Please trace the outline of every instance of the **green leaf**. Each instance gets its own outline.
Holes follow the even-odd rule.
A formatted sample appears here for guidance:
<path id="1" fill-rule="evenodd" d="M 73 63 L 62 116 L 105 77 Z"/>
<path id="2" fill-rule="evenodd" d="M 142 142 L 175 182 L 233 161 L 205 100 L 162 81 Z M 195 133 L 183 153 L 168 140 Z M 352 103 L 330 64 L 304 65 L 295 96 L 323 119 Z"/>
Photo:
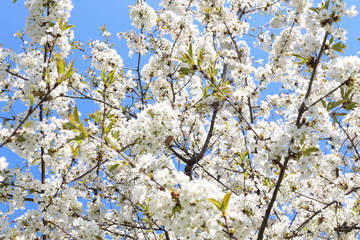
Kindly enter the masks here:
<path id="1" fill-rule="evenodd" d="M 312 7 L 310 8 L 309 9 L 317 13 L 319 13 L 319 9 Z"/>
<path id="2" fill-rule="evenodd" d="M 327 101 L 321 100 L 321 102 L 323 106 L 323 107 L 327 109 L 326 102 Z"/>
<path id="3" fill-rule="evenodd" d="M 152 110 L 152 109 L 151 109 L 147 111 L 147 113 L 152 119 L 155 115 L 153 111 Z"/>
<path id="4" fill-rule="evenodd" d="M 352 102 L 344 104 L 344 109 L 348 111 L 355 110 L 355 108 L 359 105 L 355 102 Z"/>
<path id="5" fill-rule="evenodd" d="M 32 126 L 32 122 L 31 121 L 27 121 L 24 125 L 24 128 L 30 128 L 28 127 Z"/>
<path id="6" fill-rule="evenodd" d="M 112 127 L 115 122 L 115 120 L 112 120 L 105 130 L 105 134 L 109 133 Z"/>
<path id="7" fill-rule="evenodd" d="M 107 77 L 107 80 L 111 80 L 114 79 L 115 70 L 114 70 L 110 72 Z"/>
<path id="8" fill-rule="evenodd" d="M 336 116 L 333 115 L 332 117 L 334 126 L 336 123 L 338 123 L 338 121 L 336 117 Z"/>
<path id="9" fill-rule="evenodd" d="M 333 115 L 337 117 L 338 116 L 345 116 L 348 114 L 344 112 L 341 113 L 333 113 Z"/>
<path id="10" fill-rule="evenodd" d="M 316 147 L 312 147 L 308 148 L 303 151 L 304 155 L 308 156 L 309 155 L 314 152 L 319 152 L 320 150 Z"/>
<path id="11" fill-rule="evenodd" d="M 347 45 L 344 44 L 340 42 L 337 43 L 333 45 L 332 46 L 331 48 L 336 51 L 343 53 L 345 52 L 342 50 L 347 48 Z"/>
<path id="12" fill-rule="evenodd" d="M 73 138 L 67 140 L 67 142 L 75 141 L 79 142 L 84 139 L 85 139 L 86 136 L 85 136 L 81 134 L 82 135 L 78 135 Z"/>
<path id="13" fill-rule="evenodd" d="M 211 95 L 209 92 L 209 91 L 211 87 L 211 85 L 204 85 L 204 87 L 201 87 L 201 88 L 203 92 L 203 97 L 204 99 Z"/>
<path id="14" fill-rule="evenodd" d="M 174 216 L 176 213 L 181 212 L 182 208 L 181 206 L 177 205 L 176 205 L 172 208 L 172 212 L 170 216 L 170 217 Z"/>
<path id="15" fill-rule="evenodd" d="M 183 61 L 185 60 L 182 58 L 175 57 L 171 59 L 177 61 L 184 63 L 187 63 Z"/>
<path id="16" fill-rule="evenodd" d="M 67 25 L 67 23 L 65 24 L 64 25 L 61 30 L 65 31 L 74 27 L 76 26 L 72 25 Z"/>
<path id="17" fill-rule="evenodd" d="M 77 129 L 77 126 L 75 125 L 71 122 L 66 122 L 68 123 L 63 124 L 63 128 L 67 130 L 76 129 Z"/>
<path id="18" fill-rule="evenodd" d="M 76 126 L 77 126 L 77 125 L 74 119 L 73 114 L 69 114 L 69 117 L 68 118 L 71 122 L 72 123 Z M 78 127 L 76 127 L 76 128 L 77 128 Z"/>
<path id="19" fill-rule="evenodd" d="M 209 198 L 208 200 L 212 203 L 220 210 L 222 210 L 222 204 L 217 200 L 213 198 Z"/>
<path id="20" fill-rule="evenodd" d="M 200 53 L 199 54 L 197 59 L 198 67 L 202 67 L 201 66 L 203 62 L 204 56 L 204 49 L 201 49 Z"/>
<path id="21" fill-rule="evenodd" d="M 107 79 L 105 72 L 105 70 L 102 70 L 102 72 L 100 74 L 102 78 L 103 82 L 106 82 L 106 77 Z"/>
<path id="22" fill-rule="evenodd" d="M 75 72 L 73 71 L 68 71 L 63 77 L 63 79 L 67 79 L 71 77 Z M 61 78 L 60 83 L 62 80 Z"/>
<path id="23" fill-rule="evenodd" d="M 145 205 L 144 205 L 140 203 L 138 203 L 138 205 L 141 209 L 145 211 L 146 208 Z"/>
<path id="24" fill-rule="evenodd" d="M 119 140 L 119 137 L 120 131 L 116 131 L 116 132 L 112 134 L 112 137 L 117 140 Z"/>
<path id="25" fill-rule="evenodd" d="M 74 62 L 75 61 L 75 57 L 69 64 L 68 67 L 68 72 L 72 71 Z"/>
<path id="26" fill-rule="evenodd" d="M 21 142 L 25 142 L 26 140 L 27 139 L 22 136 L 24 135 L 19 135 L 18 137 L 17 135 L 16 142 L 20 143 Z"/>
<path id="27" fill-rule="evenodd" d="M 30 96 L 30 102 L 32 106 L 34 103 L 34 97 L 32 93 Z"/>
<path id="28" fill-rule="evenodd" d="M 179 72 L 180 74 L 179 73 L 179 78 L 181 78 L 186 75 L 190 73 L 193 74 L 194 74 L 195 71 L 191 68 L 180 68 Z"/>
<path id="29" fill-rule="evenodd" d="M 193 52 L 192 43 L 190 42 L 189 46 L 188 53 L 191 59 L 193 58 Z"/>
<path id="30" fill-rule="evenodd" d="M 49 87 L 50 85 L 50 77 L 48 69 L 45 74 L 46 76 L 46 81 Z"/>
<path id="31" fill-rule="evenodd" d="M 74 137 L 75 142 L 76 141 L 80 141 L 86 138 L 85 137 L 85 136 L 81 134 Z"/>
<path id="32" fill-rule="evenodd" d="M 116 164 L 112 165 L 109 169 L 110 172 L 111 170 L 111 172 L 118 168 L 118 166 L 121 164 Z"/>
<path id="33" fill-rule="evenodd" d="M 293 53 L 292 56 L 294 56 L 301 59 L 305 59 L 305 57 L 301 55 Z"/>
<path id="34" fill-rule="evenodd" d="M 300 142 L 300 145 L 303 145 L 306 139 L 306 135 L 304 133 L 303 136 Z"/>
<path id="35" fill-rule="evenodd" d="M 83 125 L 84 124 L 79 124 L 79 128 L 83 134 L 85 138 L 86 136 L 87 138 L 88 134 L 86 130 Z"/>
<path id="36" fill-rule="evenodd" d="M 226 193 L 223 199 L 223 206 L 225 211 L 226 211 L 228 207 L 228 203 L 230 199 L 232 193 L 230 192 L 228 193 Z"/>
<path id="37" fill-rule="evenodd" d="M 192 65 L 191 62 L 191 57 L 186 53 L 180 53 L 180 54 L 182 57 L 182 62 L 187 63 L 191 65 Z"/>
<path id="38" fill-rule="evenodd" d="M 342 100 L 340 100 L 336 102 L 332 102 L 328 109 L 329 110 L 331 110 L 340 105 L 345 102 Z"/>
<path id="39" fill-rule="evenodd" d="M 325 8 L 328 9 L 329 9 L 330 0 L 327 0 L 325 4 Z"/>
<path id="40" fill-rule="evenodd" d="M 62 75 L 63 74 L 65 73 L 65 62 L 63 58 L 61 57 L 59 56 L 61 55 L 57 55 L 57 69 L 58 73 Z"/>
<path id="41" fill-rule="evenodd" d="M 75 121 L 79 124 L 80 124 L 80 120 L 77 107 L 75 105 L 75 107 L 73 111 L 73 115 L 75 119 Z"/>
<path id="42" fill-rule="evenodd" d="M 240 157 L 242 161 L 245 161 L 248 155 L 249 151 L 248 150 L 244 151 L 243 153 L 241 153 Z"/>
<path id="43" fill-rule="evenodd" d="M 103 91 L 99 89 L 97 90 L 96 90 L 101 96 L 105 96 L 105 91 Z"/>

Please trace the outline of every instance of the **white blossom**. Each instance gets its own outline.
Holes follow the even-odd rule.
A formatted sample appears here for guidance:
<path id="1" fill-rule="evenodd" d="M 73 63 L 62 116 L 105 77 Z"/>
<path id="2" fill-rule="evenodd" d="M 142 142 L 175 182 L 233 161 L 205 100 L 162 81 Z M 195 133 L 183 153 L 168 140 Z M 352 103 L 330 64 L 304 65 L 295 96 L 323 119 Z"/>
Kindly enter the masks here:
<path id="1" fill-rule="evenodd" d="M 146 30 L 150 30 L 156 23 L 156 17 L 154 9 L 148 5 L 145 1 L 140 1 L 139 3 L 134 6 L 131 7 L 130 12 L 130 17 L 135 28 L 143 28 Z"/>
<path id="2" fill-rule="evenodd" d="M 7 239 L 216 239 L 353 239 L 359 237 L 359 194 L 360 60 L 359 55 L 351 55 L 349 44 L 352 36 L 342 21 L 345 15 L 352 17 L 358 12 L 342 0 L 316 1 L 304 0 L 282 1 L 260 0 L 163 0 L 158 3 L 140 0 L 130 7 L 129 17 L 133 25 L 129 31 L 116 33 L 120 40 L 111 44 L 111 33 L 102 27 L 100 32 L 102 40 L 88 40 L 88 46 L 74 40 L 76 30 L 70 17 L 74 1 L 26 0 L 25 7 L 29 11 L 24 31 L 14 34 L 23 43 L 21 51 L 11 50 L 5 44 L 0 46 L 0 100 L 1 104 L 0 145 L 19 157 L 12 158 L 4 152 L 0 158 L 0 239 Z M 125 45 L 132 60 L 126 61 L 120 56 Z M 73 58 L 82 53 L 83 59 Z"/>

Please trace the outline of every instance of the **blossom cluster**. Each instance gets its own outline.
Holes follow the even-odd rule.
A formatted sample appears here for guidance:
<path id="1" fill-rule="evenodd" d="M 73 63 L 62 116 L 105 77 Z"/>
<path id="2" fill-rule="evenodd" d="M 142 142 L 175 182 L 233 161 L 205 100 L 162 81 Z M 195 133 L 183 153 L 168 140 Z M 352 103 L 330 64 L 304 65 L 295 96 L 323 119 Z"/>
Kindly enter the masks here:
<path id="1" fill-rule="evenodd" d="M 357 198 L 360 188 L 359 144 L 360 108 L 360 57 L 347 55 L 346 49 L 347 31 L 343 29 L 342 18 L 355 16 L 357 11 L 340 0 L 325 0 L 320 3 L 307 0 L 278 1 L 264 0 L 162 0 L 158 7 L 143 0 L 136 1 L 130 8 L 129 15 L 133 29 L 115 34 L 120 38 L 125 38 L 129 53 L 136 61 L 124 62 L 117 45 L 109 42 L 112 33 L 103 28 L 101 34 L 106 40 L 90 40 L 87 44 L 75 43 L 70 16 L 74 1 L 26 0 L 25 5 L 29 11 L 23 38 L 24 52 L 18 53 L 0 46 L 0 100 L 3 104 L 0 129 L 0 149 L 7 147 L 24 161 L 9 165 L 5 157 L 0 157 L 0 239 L 11 239 L 167 239 L 313 239 L 324 238 L 353 239 L 358 237 L 360 204 Z M 77 71 L 72 52 L 77 52 L 92 60 L 85 72 Z"/>

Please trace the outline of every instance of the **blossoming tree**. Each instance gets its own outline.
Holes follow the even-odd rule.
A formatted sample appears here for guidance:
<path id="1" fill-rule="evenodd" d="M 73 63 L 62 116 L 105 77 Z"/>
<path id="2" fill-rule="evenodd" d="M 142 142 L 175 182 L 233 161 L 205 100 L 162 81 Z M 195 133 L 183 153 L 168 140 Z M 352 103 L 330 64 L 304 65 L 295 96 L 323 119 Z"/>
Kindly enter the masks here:
<path id="1" fill-rule="evenodd" d="M 0 99 L 4 102 L 3 113 L 19 105 L 22 112 L 5 117 L 0 128 L 1 148 L 7 147 L 26 160 L 26 166 L 6 167 L 10 159 L 0 158 L 0 200 L 4 206 L 0 212 L 0 235 L 2 239 L 261 239 L 310 239 L 321 238 L 356 239 L 360 228 L 359 172 L 360 90 L 360 57 L 344 55 L 346 31 L 340 27 L 343 16 L 353 16 L 357 12 L 343 0 L 326 0 L 314 3 L 310 0 L 162 0 L 156 11 L 143 0 L 139 0 L 129 9 L 134 31 L 118 33 L 118 38 L 125 38 L 131 55 L 137 60 L 137 66 L 127 66 L 109 41 L 110 34 L 103 28 L 103 39 L 89 42 L 89 53 L 80 42 L 74 41 L 74 26 L 68 21 L 72 7 L 71 0 L 26 0 L 25 5 L 29 12 L 24 32 L 16 34 L 24 43 L 23 52 L 18 53 L 0 46 Z M 87 71 L 77 72 L 73 52 L 81 52 L 92 62 Z M 77 98 L 94 103 L 98 106 L 90 115 L 80 114 Z M 267 15 L 270 23 L 260 26 L 252 25 L 249 19 L 257 14 Z M 260 48 L 267 53 L 264 60 L 251 54 L 253 48 Z M 281 87 L 275 92 L 265 92 L 275 81 Z M 148 62 L 141 61 L 143 55 L 150 56 Z"/>

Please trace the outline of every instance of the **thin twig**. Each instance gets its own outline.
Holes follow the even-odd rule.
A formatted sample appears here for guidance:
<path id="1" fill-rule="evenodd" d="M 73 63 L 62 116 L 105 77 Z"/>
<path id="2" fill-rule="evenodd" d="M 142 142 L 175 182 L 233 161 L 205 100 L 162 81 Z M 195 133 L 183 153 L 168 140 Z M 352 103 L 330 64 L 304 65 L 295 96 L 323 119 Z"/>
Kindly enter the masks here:
<path id="1" fill-rule="evenodd" d="M 267 208 L 261 225 L 259 231 L 258 235 L 257 240 L 262 240 L 263 238 L 265 229 L 267 225 L 268 220 L 270 216 L 271 210 L 275 201 L 285 174 L 285 172 L 287 168 L 288 163 L 293 156 L 293 154 L 290 150 L 291 145 L 294 143 L 294 139 L 292 139 L 289 145 L 288 155 L 285 159 L 283 166 L 281 168 L 279 176 L 270 202 Z M 316 71 L 325 48 L 326 41 L 329 33 L 327 32 L 325 33 L 324 39 L 317 58 L 313 66 L 313 71 L 311 76 L 306 94 L 302 103 L 298 111 L 297 122 L 296 120 L 296 125 L 299 129 L 301 127 L 303 123 L 300 122 L 302 116 L 306 110 L 305 107 L 305 103 L 306 101 L 310 96 L 313 82 L 315 78 Z"/>

